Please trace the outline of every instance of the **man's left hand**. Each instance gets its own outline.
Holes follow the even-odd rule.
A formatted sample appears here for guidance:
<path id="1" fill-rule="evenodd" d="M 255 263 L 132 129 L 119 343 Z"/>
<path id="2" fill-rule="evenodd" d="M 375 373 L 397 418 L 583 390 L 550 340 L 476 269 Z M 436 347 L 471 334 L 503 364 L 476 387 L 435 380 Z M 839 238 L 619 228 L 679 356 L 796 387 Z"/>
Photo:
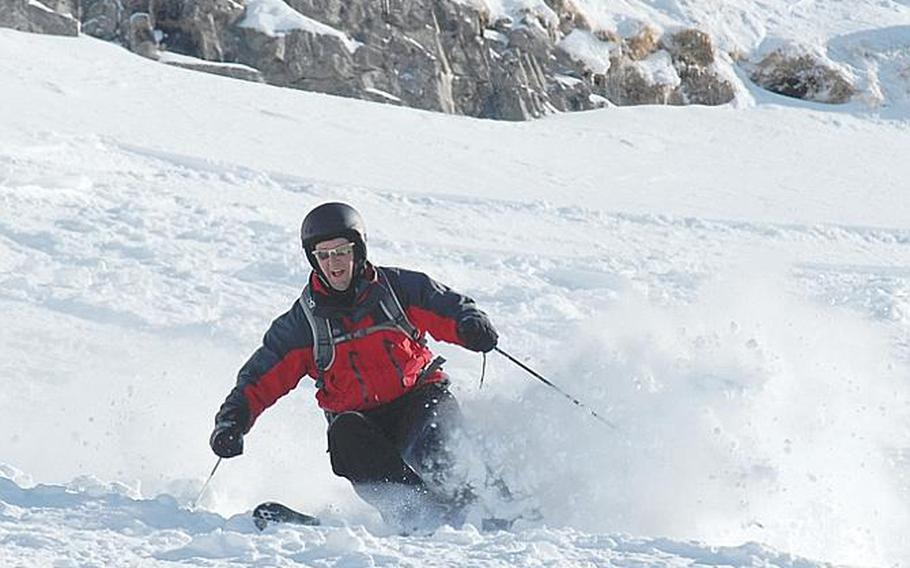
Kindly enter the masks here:
<path id="1" fill-rule="evenodd" d="M 482 314 L 471 314 L 461 319 L 458 324 L 458 334 L 462 341 L 464 347 L 473 351 L 482 352 L 487 353 L 496 347 L 498 340 L 498 334 L 489 320 Z"/>

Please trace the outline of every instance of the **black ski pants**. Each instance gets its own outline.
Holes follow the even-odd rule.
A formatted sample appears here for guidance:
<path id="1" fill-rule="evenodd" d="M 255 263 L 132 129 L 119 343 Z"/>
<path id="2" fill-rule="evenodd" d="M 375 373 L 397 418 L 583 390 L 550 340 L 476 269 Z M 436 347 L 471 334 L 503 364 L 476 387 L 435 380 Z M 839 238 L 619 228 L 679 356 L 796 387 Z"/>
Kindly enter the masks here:
<path id="1" fill-rule="evenodd" d="M 363 412 L 345 412 L 329 417 L 328 437 L 331 462 L 334 473 L 351 481 L 360 496 L 384 512 L 379 500 L 371 498 L 381 486 L 396 485 L 421 494 L 448 510 L 453 506 L 453 491 L 445 487 L 451 484 L 454 461 L 449 445 L 450 438 L 461 426 L 462 416 L 456 399 L 443 383 L 433 383 L 414 390 L 388 404 Z"/>

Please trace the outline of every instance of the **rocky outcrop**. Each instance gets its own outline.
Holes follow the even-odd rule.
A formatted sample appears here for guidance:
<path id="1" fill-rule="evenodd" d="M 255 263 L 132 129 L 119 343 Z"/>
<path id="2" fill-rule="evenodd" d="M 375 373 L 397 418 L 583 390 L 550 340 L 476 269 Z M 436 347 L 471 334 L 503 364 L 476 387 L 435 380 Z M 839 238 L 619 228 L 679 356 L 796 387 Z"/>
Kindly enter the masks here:
<path id="1" fill-rule="evenodd" d="M 716 70 L 715 49 L 708 35 L 698 30 L 686 29 L 669 34 L 661 34 L 651 26 L 645 26 L 626 39 L 608 31 L 592 34 L 604 45 L 609 45 L 609 56 L 597 58 L 589 52 L 590 57 L 579 57 L 580 46 L 575 45 L 573 58 L 580 67 L 575 70 L 582 74 L 589 73 L 593 74 L 592 89 L 595 95 L 600 95 L 617 105 L 664 104 L 682 105 L 689 104 L 720 105 L 730 101 L 735 97 L 734 85 Z"/>
<path id="2" fill-rule="evenodd" d="M 75 19 L 79 19 L 80 1 L 78 0 L 40 0 L 41 4 L 45 6 L 54 12 L 65 16 L 69 16 Z"/>
<path id="3" fill-rule="evenodd" d="M 856 90 L 847 74 L 828 63 L 821 57 L 812 53 L 791 48 L 782 48 L 772 52 L 763 58 L 752 70 L 751 77 L 755 83 L 773 92 L 783 95 L 817 102 L 835 104 L 848 102 L 856 94 Z"/>
<path id="4" fill-rule="evenodd" d="M 111 41 L 117 39 L 120 34 L 126 12 L 120 0 L 83 0 L 82 7 L 82 32 L 104 40 Z"/>
<path id="5" fill-rule="evenodd" d="M 267 82 L 275 85 L 353 97 L 357 94 L 353 86 L 353 55 L 339 37 L 326 37 L 303 30 L 294 30 L 283 35 L 273 36 L 248 28 L 238 28 L 239 38 L 236 61 L 259 70 Z"/>
<path id="6" fill-rule="evenodd" d="M 236 33 L 233 27 L 244 14 L 244 2 L 240 0 L 148 0 L 152 3 L 147 11 L 155 17 L 156 28 L 164 32 L 168 49 L 210 61 L 224 61 L 232 59 L 236 50 Z"/>
<path id="7" fill-rule="evenodd" d="M 5 27 L 27 32 L 67 36 L 77 36 L 79 32 L 79 22 L 72 13 L 74 6 L 66 2 L 55 3 L 53 8 L 36 0 L 0 0 L 0 27 Z M 60 11 L 53 9 L 57 7 Z"/>
<path id="8" fill-rule="evenodd" d="M 164 58 L 172 65 L 283 86 L 436 111 L 487 118 L 523 120 L 555 112 L 584 110 L 611 105 L 669 104 L 719 105 L 733 100 L 737 91 L 721 70 L 710 36 L 696 28 L 665 32 L 645 23 L 628 36 L 595 27 L 576 0 L 550 0 L 528 5 L 509 16 L 492 16 L 486 2 L 466 0 L 284 0 L 101 0 L 0 0 L 0 25 L 33 32 L 76 35 L 81 21 L 83 33 L 118 43 L 145 57 L 159 59 L 162 53 L 184 56 Z M 856 92 L 849 75 L 819 55 L 788 46 L 771 52 L 757 63 L 745 65 L 756 83 L 779 94 L 828 103 L 849 102 Z"/>
<path id="9" fill-rule="evenodd" d="M 110 41 L 117 41 L 131 49 L 138 48 L 148 57 L 149 45 L 144 39 L 137 44 L 133 36 L 147 23 L 157 32 L 155 39 L 156 47 L 210 61 L 227 61 L 232 59 L 236 50 L 237 35 L 234 25 L 244 14 L 244 4 L 242 0 L 81 0 L 81 15 L 84 33 Z"/>
<path id="10" fill-rule="evenodd" d="M 163 50 L 196 58 L 193 64 L 171 58 L 167 63 L 223 74 L 232 74 L 277 85 L 437 111 L 487 118 L 523 120 L 559 111 L 585 110 L 612 104 L 719 104 L 732 99 L 733 89 L 713 71 L 713 49 L 707 37 L 668 39 L 649 26 L 629 38 L 594 29 L 573 0 L 555 0 L 494 20 L 483 3 L 436 0 L 288 0 L 285 5 L 236 0 L 81 0 L 80 13 L 85 33 L 119 43 L 144 56 L 156 59 Z M 255 16 L 263 9 L 270 20 L 288 18 L 291 24 L 270 30 Z M 238 63 L 242 66 L 204 65 L 202 61 Z M 686 55 L 691 45 L 710 54 Z"/>
<path id="11" fill-rule="evenodd" d="M 554 49 L 548 35 L 537 38 L 537 29 L 522 27 L 488 31 L 489 13 L 466 4 L 428 0 L 407 0 L 376 2 L 339 2 L 320 0 L 292 0 L 287 3 L 304 16 L 329 27 L 335 33 L 306 26 L 275 36 L 253 27 L 241 27 L 237 60 L 260 70 L 270 83 L 403 105 L 416 108 L 483 117 L 522 120 L 561 108 L 578 106 L 577 102 L 569 102 L 563 88 L 547 90 L 551 83 L 545 75 L 547 55 Z"/>
<path id="12" fill-rule="evenodd" d="M 695 29 L 685 29 L 661 38 L 660 46 L 669 53 L 680 79 L 680 83 L 675 93 L 674 104 L 720 105 L 731 101 L 735 95 L 735 89 L 730 81 L 720 78 L 714 68 L 716 51 L 710 38 L 706 33 Z"/>

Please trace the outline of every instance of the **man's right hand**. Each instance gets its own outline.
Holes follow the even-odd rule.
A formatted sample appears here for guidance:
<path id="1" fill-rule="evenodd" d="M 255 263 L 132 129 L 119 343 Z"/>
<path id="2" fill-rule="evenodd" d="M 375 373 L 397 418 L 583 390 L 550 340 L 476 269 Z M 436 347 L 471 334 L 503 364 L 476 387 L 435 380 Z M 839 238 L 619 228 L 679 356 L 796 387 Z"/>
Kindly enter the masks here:
<path id="1" fill-rule="evenodd" d="M 243 431 L 235 421 L 222 421 L 217 423 L 213 432 L 210 438 L 210 445 L 214 453 L 222 458 L 230 458 L 243 454 Z"/>

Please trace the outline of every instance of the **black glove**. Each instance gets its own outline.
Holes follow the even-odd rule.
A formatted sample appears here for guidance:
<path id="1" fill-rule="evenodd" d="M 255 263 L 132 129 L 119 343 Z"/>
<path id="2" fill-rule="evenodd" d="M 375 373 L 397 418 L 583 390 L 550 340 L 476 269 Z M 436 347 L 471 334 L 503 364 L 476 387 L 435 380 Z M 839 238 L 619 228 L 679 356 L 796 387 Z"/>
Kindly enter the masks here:
<path id="1" fill-rule="evenodd" d="M 457 330 L 464 347 L 473 351 L 484 352 L 489 352 L 497 345 L 498 339 L 498 335 L 488 318 L 483 315 L 475 313 L 464 317 L 458 322 Z"/>
<path id="2" fill-rule="evenodd" d="M 214 430 L 210 438 L 210 445 L 214 453 L 220 457 L 225 458 L 230 458 L 243 454 L 243 432 L 237 422 L 228 420 L 217 422 Z"/>

